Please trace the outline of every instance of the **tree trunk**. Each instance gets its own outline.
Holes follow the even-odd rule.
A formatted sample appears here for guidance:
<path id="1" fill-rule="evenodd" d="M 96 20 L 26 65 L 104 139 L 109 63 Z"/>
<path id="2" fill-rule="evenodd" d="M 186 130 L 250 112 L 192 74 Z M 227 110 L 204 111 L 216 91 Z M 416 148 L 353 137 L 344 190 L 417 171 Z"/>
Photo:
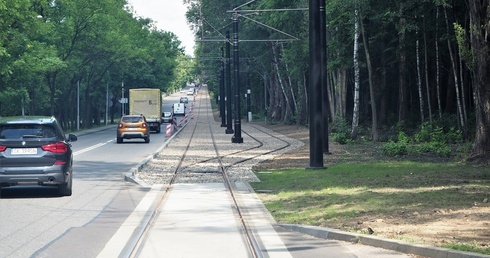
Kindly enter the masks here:
<path id="1" fill-rule="evenodd" d="M 293 109 L 292 110 L 292 115 L 295 116 L 298 112 L 298 107 L 296 97 L 293 89 L 291 75 L 290 77 L 289 67 L 287 62 L 285 62 L 285 67 L 287 75 L 288 80 L 288 84 L 293 104 L 293 106 L 289 108 Z M 281 44 L 281 51 L 284 51 L 284 46 L 285 45 Z"/>
<path id="2" fill-rule="evenodd" d="M 330 113 L 330 117 L 333 123 L 335 123 L 336 119 L 336 98 L 335 83 L 333 78 L 335 75 L 335 73 L 333 72 L 329 72 L 327 75 L 327 84 L 329 88 L 329 99 Z"/>
<path id="3" fill-rule="evenodd" d="M 462 103 L 463 117 L 464 121 L 468 121 L 466 109 L 466 102 L 464 82 L 463 73 L 463 64 L 461 54 L 461 50 L 460 48 L 458 52 L 460 57 L 459 60 L 459 65 L 460 69 L 459 69 L 461 84 L 461 95 Z M 467 139 L 467 135 L 465 135 L 464 138 Z M 467 132 L 467 130 L 464 131 Z"/>
<path id="4" fill-rule="evenodd" d="M 476 134 L 471 157 L 468 160 L 475 161 L 488 164 L 490 159 L 490 55 L 488 54 L 490 50 L 490 38 L 487 36 L 490 35 L 490 18 L 488 14 L 490 13 L 490 0 L 480 1 L 469 0 L 470 14 L 470 28 L 476 28 L 470 30 L 471 38 L 471 46 L 475 61 L 475 67 L 473 70 L 473 78 L 475 102 L 476 120 Z"/>
<path id="5" fill-rule="evenodd" d="M 428 61 L 427 41 L 426 33 L 425 20 L 425 16 L 424 18 L 424 58 L 425 62 L 424 66 L 425 74 L 425 82 L 427 98 L 427 103 L 429 115 L 429 122 L 432 126 L 433 123 L 431 101 L 430 89 L 429 80 Z"/>
<path id="6" fill-rule="evenodd" d="M 446 9 L 444 9 L 445 18 L 446 22 L 446 27 L 448 38 L 447 40 L 450 59 L 451 61 L 454 79 L 456 96 L 456 100 L 458 113 L 459 123 L 460 121 L 460 127 L 463 132 L 464 135 L 466 135 L 466 129 L 461 104 L 461 100 L 459 90 L 459 84 L 457 76 L 458 76 L 456 63 L 454 59 L 451 42 L 450 43 L 449 37 L 450 33 L 449 26 L 449 21 L 448 21 Z"/>
<path id="7" fill-rule="evenodd" d="M 339 69 L 338 72 L 338 91 L 339 95 L 338 102 L 338 115 L 344 119 L 346 118 L 346 112 L 347 92 L 347 71 L 344 69 Z"/>
<path id="8" fill-rule="evenodd" d="M 422 90 L 422 83 L 420 65 L 419 47 L 418 30 L 417 28 L 416 33 L 417 37 L 416 42 L 416 48 L 417 76 L 417 84 L 418 88 L 420 113 L 421 122 L 423 123 L 425 119 L 424 116 L 424 104 Z"/>
<path id="9" fill-rule="evenodd" d="M 399 18 L 400 16 L 399 25 L 399 61 L 400 59 L 399 66 L 399 91 L 398 104 L 399 102 L 398 109 L 399 107 L 398 114 L 398 118 L 399 122 L 404 122 L 407 118 L 407 113 L 408 109 L 407 102 L 408 95 L 407 97 L 406 74 L 406 61 L 405 38 L 405 32 L 406 20 L 404 17 L 404 6 L 403 1 L 400 1 L 399 8 Z"/>
<path id="10" fill-rule="evenodd" d="M 359 16 L 357 8 L 355 11 L 354 45 L 353 61 L 354 63 L 354 101 L 353 116 L 351 134 L 351 139 L 356 139 L 358 134 L 359 112 L 359 91 L 360 87 L 359 84 L 359 62 L 358 53 L 359 43 L 358 45 L 359 37 Z"/>
<path id="11" fill-rule="evenodd" d="M 436 12 L 436 25 L 435 44 L 435 48 L 436 54 L 435 52 L 436 58 L 436 89 L 437 99 L 438 109 L 439 119 L 442 119 L 442 106 L 441 102 L 440 85 L 440 71 L 439 54 L 439 50 L 438 43 L 439 39 L 438 32 L 439 9 L 439 7 L 436 7 L 437 11 Z"/>
<path id="12" fill-rule="evenodd" d="M 282 77 L 280 73 L 278 62 L 279 63 L 278 55 L 274 45 L 273 44 L 272 49 L 274 61 L 274 66 L 278 80 L 279 85 L 283 95 L 283 99 L 285 102 L 286 109 L 283 111 L 285 112 L 283 117 L 282 118 L 283 121 L 286 121 L 288 117 L 288 114 L 292 114 L 290 106 L 289 98 L 286 92 L 282 78 Z"/>
<path id="13" fill-rule="evenodd" d="M 379 139 L 379 137 L 377 125 L 377 109 L 373 79 L 373 72 L 370 55 L 369 46 L 369 42 L 367 33 L 364 28 L 364 25 L 362 21 L 360 21 L 360 24 L 364 47 L 366 58 L 366 62 L 368 70 L 368 77 L 370 93 L 371 112 L 372 116 L 372 138 L 373 142 L 377 142 Z"/>

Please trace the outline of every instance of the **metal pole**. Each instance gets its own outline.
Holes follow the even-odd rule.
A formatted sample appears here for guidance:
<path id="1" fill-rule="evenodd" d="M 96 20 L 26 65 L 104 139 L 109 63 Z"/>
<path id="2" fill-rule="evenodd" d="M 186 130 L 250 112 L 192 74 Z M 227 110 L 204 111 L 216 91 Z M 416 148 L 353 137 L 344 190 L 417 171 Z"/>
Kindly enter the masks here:
<path id="1" fill-rule="evenodd" d="M 232 113 L 231 92 L 231 76 L 230 55 L 230 32 L 226 30 L 226 56 L 225 60 L 226 66 L 226 100 L 225 98 L 226 104 L 226 113 L 227 119 L 226 126 L 227 124 L 226 134 L 230 134 L 234 133 L 233 129 L 232 128 Z"/>
<path id="2" fill-rule="evenodd" d="M 124 101 L 125 103 L 124 98 L 124 83 L 122 80 L 122 95 L 121 102 L 122 108 L 121 106 L 122 113 L 121 111 L 121 116 L 124 116 L 125 112 L 124 107 Z"/>
<path id="3" fill-rule="evenodd" d="M 79 90 L 80 92 L 79 88 L 80 84 L 78 80 L 77 82 L 77 131 L 79 131 L 80 127 L 80 103 L 79 99 L 80 101 Z"/>
<path id="4" fill-rule="evenodd" d="M 322 112 L 323 120 L 322 118 L 323 126 L 323 153 L 328 154 L 329 152 L 328 121 L 329 123 L 329 111 L 328 90 L 326 80 L 327 75 L 326 72 L 327 52 L 326 37 L 326 17 L 325 0 L 320 0 L 320 4 L 319 8 L 320 14 L 319 20 L 320 24 L 320 45 L 321 67 L 321 76 L 322 98 Z"/>
<path id="5" fill-rule="evenodd" d="M 264 73 L 264 115 L 265 125 L 267 125 L 267 73 Z"/>
<path id="6" fill-rule="evenodd" d="M 225 69 L 224 50 L 222 46 L 221 49 L 221 68 L 220 87 L 219 102 L 221 121 L 221 127 L 226 127 L 225 108 L 225 84 L 224 86 Z"/>
<path id="7" fill-rule="evenodd" d="M 239 57 L 238 34 L 238 13 L 234 11 L 233 16 L 233 30 L 234 38 L 233 42 L 234 58 L 235 87 L 235 119 L 234 123 L 235 127 L 235 133 L 232 139 L 232 143 L 243 143 L 243 139 L 241 135 L 241 118 L 240 95 L 240 80 L 239 71 L 240 73 L 239 64 Z"/>
<path id="8" fill-rule="evenodd" d="M 251 103 L 251 90 L 249 89 L 247 89 L 247 110 L 248 120 L 246 121 L 251 122 L 252 120 Z"/>
<path id="9" fill-rule="evenodd" d="M 321 72 L 322 67 L 321 62 L 321 56 L 318 54 L 321 47 L 320 26 L 320 0 L 309 0 L 309 70 L 310 86 L 309 97 L 309 122 L 310 144 L 310 168 L 323 168 L 323 134 L 322 97 Z"/>
<path id="10" fill-rule="evenodd" d="M 106 85 L 106 104 L 105 119 L 105 125 L 109 124 L 108 123 L 108 113 L 109 105 L 109 101 L 108 97 L 109 99 L 108 88 L 108 82 Z"/>

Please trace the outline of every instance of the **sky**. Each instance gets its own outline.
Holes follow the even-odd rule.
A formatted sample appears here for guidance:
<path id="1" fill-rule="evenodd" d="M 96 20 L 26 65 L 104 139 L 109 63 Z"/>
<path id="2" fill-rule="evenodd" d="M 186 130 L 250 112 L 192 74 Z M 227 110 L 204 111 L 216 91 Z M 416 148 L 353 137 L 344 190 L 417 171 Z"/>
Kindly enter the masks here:
<path id="1" fill-rule="evenodd" d="M 137 16 L 148 18 L 150 18 L 155 22 L 158 29 L 174 33 L 182 43 L 181 46 L 185 47 L 185 53 L 188 55 L 193 56 L 194 48 L 195 44 L 194 40 L 194 36 L 188 24 L 187 25 L 185 14 L 187 9 L 182 2 L 182 0 L 129 0 L 128 2 L 133 6 Z"/>

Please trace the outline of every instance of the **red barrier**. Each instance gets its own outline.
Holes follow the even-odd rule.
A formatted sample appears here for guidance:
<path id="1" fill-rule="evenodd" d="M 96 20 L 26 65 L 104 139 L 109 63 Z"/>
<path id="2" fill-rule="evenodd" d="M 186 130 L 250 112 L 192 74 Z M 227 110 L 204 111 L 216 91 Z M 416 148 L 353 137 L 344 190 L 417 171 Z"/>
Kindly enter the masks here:
<path id="1" fill-rule="evenodd" d="M 173 130 L 172 125 L 170 122 L 168 125 L 167 123 L 166 132 L 166 137 L 170 137 L 172 134 L 172 128 Z"/>

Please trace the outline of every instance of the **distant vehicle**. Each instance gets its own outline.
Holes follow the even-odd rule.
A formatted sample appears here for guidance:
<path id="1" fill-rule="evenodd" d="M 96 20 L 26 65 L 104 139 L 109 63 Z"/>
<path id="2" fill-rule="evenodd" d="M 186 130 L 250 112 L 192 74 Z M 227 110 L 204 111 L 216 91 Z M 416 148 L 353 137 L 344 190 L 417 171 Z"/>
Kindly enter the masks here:
<path id="1" fill-rule="evenodd" d="M 195 91 L 195 90 L 196 89 L 192 88 L 187 91 L 187 95 L 194 95 Z"/>
<path id="2" fill-rule="evenodd" d="M 180 93 L 186 93 L 186 90 L 184 89 L 182 89 L 181 88 Z"/>
<path id="3" fill-rule="evenodd" d="M 185 104 L 183 103 L 174 103 L 172 108 L 173 110 L 173 114 L 176 115 L 185 115 Z"/>
<path id="4" fill-rule="evenodd" d="M 72 172 L 73 156 L 70 142 L 77 142 L 77 138 L 74 134 L 69 134 L 67 139 L 57 120 L 53 117 L 25 117 L 21 118 L 2 118 L 0 122 L 0 187 L 23 185 L 57 186 L 59 196 L 72 196 L 72 190 L 73 170 Z"/>
<path id="5" fill-rule="evenodd" d="M 145 117 L 142 115 L 126 115 L 121 117 L 120 121 L 117 128 L 117 143 L 122 143 L 123 139 L 142 138 L 146 143 L 150 143 L 150 128 Z"/>
<path id="6" fill-rule="evenodd" d="M 173 115 L 172 112 L 163 112 L 162 115 L 162 122 L 165 123 L 171 123 L 173 119 Z"/>
<path id="7" fill-rule="evenodd" d="M 156 133 L 160 133 L 161 129 L 161 113 L 162 97 L 160 89 L 146 88 L 140 88 L 136 89 L 129 89 L 129 115 L 144 115 L 149 126 L 151 131 L 155 131 Z"/>
<path id="8" fill-rule="evenodd" d="M 188 97 L 181 97 L 180 99 L 180 103 L 188 103 L 189 100 Z"/>

